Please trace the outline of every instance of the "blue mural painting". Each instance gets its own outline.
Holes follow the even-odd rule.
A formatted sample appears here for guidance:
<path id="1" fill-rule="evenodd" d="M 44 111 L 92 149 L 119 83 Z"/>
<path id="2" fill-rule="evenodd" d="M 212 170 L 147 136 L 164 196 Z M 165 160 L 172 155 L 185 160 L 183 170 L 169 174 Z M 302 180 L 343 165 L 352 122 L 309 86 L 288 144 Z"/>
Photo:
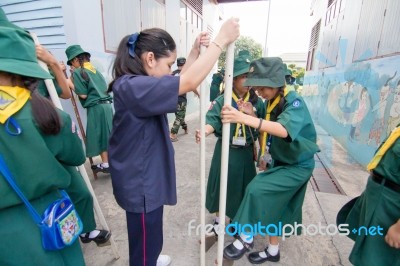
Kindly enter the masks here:
<path id="1" fill-rule="evenodd" d="M 317 75 L 306 75 L 302 94 L 316 123 L 320 125 L 346 148 L 350 155 L 361 164 L 366 165 L 372 157 L 378 146 L 400 122 L 400 55 L 364 61 L 362 57 L 356 62 L 349 65 L 338 65 L 333 68 L 320 69 Z M 345 46 L 341 45 L 339 56 L 344 57 L 346 53 Z M 324 57 L 319 54 L 316 58 L 320 60 Z M 364 55 L 367 59 L 368 51 Z"/>

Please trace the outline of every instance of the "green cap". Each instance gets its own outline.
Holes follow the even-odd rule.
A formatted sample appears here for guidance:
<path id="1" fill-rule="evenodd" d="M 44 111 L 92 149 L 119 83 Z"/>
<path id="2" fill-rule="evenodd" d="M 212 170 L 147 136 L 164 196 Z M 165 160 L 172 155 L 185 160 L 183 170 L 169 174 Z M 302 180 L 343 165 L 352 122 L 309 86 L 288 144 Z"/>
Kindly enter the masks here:
<path id="1" fill-rule="evenodd" d="M 91 56 L 90 53 L 87 52 L 82 49 L 80 45 L 72 45 L 68 47 L 65 52 L 67 57 L 67 64 L 70 65 L 71 65 L 71 60 L 78 56 L 78 55 L 82 54 L 86 54 L 90 57 Z"/>
<path id="2" fill-rule="evenodd" d="M 234 59 L 234 62 L 233 77 L 235 77 L 249 72 L 249 67 L 251 62 L 249 58 L 248 57 L 244 55 L 245 56 L 238 56 L 238 57 Z"/>
<path id="3" fill-rule="evenodd" d="M 240 52 L 239 50 L 238 56 L 241 57 L 241 56 L 249 58 L 249 60 L 251 60 L 251 56 L 249 51 L 247 50 L 241 50 Z"/>
<path id="4" fill-rule="evenodd" d="M 34 42 L 30 35 L 25 31 L 13 28 L 0 26 L 0 71 L 41 79 L 52 79 L 51 75 L 47 72 L 38 64 Z"/>
<path id="5" fill-rule="evenodd" d="M 283 87 L 285 84 L 285 72 L 284 65 L 281 58 L 277 57 L 265 57 L 253 61 L 250 65 L 249 73 L 248 74 L 247 79 L 244 84 L 244 86 L 258 86 L 276 88 Z"/>
<path id="6" fill-rule="evenodd" d="M 284 64 L 285 72 L 285 76 L 292 76 L 292 71 L 288 68 L 286 64 Z"/>
<path id="7" fill-rule="evenodd" d="M 10 22 L 6 16 L 6 15 L 3 9 L 0 6 L 0 26 L 4 27 L 8 27 L 21 30 L 25 30 L 24 29 Z"/>

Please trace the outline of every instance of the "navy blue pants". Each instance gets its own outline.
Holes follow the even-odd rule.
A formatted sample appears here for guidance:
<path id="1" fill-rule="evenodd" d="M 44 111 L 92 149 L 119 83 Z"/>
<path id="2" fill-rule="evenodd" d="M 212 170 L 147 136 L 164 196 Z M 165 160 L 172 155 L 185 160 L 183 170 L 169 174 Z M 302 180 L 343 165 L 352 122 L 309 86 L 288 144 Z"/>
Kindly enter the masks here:
<path id="1" fill-rule="evenodd" d="M 128 233 L 130 266 L 156 266 L 157 259 L 161 252 L 163 244 L 163 206 L 162 206 L 151 212 L 147 213 L 138 213 L 126 212 Z"/>

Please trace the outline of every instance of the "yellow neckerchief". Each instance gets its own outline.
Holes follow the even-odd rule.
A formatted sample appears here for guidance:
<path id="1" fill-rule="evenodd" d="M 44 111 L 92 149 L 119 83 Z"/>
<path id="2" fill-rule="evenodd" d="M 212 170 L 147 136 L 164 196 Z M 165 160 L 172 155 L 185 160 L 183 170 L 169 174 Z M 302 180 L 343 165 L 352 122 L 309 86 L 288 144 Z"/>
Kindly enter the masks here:
<path id="1" fill-rule="evenodd" d="M 84 62 L 83 67 L 88 70 L 95 74 L 96 74 L 96 68 L 89 62 Z"/>
<path id="2" fill-rule="evenodd" d="M 30 91 L 24 88 L 16 86 L 12 87 L 13 86 L 0 86 L 0 123 L 3 124 L 5 123 L 7 119 L 17 112 L 23 107 L 30 97 Z"/>
<path id="3" fill-rule="evenodd" d="M 400 136 L 400 127 L 396 127 L 391 133 L 390 135 L 385 142 L 376 153 L 372 160 L 370 162 L 367 166 L 367 169 L 370 171 L 376 168 L 382 158 L 386 152 L 394 143 Z"/>
<path id="4" fill-rule="evenodd" d="M 240 124 L 238 123 L 237 123 L 235 135 L 235 139 L 236 138 L 238 137 L 239 127 L 240 129 Z M 245 124 L 241 124 L 242 128 L 243 132 L 243 136 L 246 141 L 246 137 Z M 250 95 L 250 94 L 251 93 L 247 92 L 245 97 L 244 98 L 243 102 L 248 102 Z M 237 104 L 238 100 L 239 100 L 235 94 L 236 93 L 232 93 L 232 97 L 236 104 Z"/>
<path id="5" fill-rule="evenodd" d="M 266 115 L 265 120 L 270 121 L 270 118 L 272 110 L 274 109 L 279 102 L 281 98 L 280 93 L 271 104 L 271 101 L 268 101 L 268 104 L 266 110 Z M 263 136 L 261 146 L 261 155 L 262 157 L 265 153 L 266 146 L 266 142 L 268 138 L 268 136 L 267 132 L 263 132 Z M 284 96 L 285 98 L 289 91 L 285 88 L 284 91 Z"/>

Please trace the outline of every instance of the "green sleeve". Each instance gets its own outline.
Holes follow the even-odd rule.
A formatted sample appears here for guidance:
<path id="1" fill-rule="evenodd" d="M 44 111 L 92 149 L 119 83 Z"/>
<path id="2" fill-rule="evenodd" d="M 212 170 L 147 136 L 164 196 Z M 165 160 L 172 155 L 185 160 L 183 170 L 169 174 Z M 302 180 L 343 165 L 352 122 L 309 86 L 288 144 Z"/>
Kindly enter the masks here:
<path id="1" fill-rule="evenodd" d="M 296 98 L 289 100 L 285 103 L 284 110 L 278 117 L 277 122 L 281 124 L 287 131 L 289 135 L 287 139 L 292 141 L 296 139 L 299 133 L 303 128 L 305 123 L 304 118 L 305 120 L 307 110 L 306 105 L 301 97 L 296 97 Z"/>
<path id="2" fill-rule="evenodd" d="M 75 88 L 75 90 L 76 94 L 81 95 L 88 95 L 87 82 L 84 81 L 80 74 L 81 68 L 79 68 L 75 70 L 73 74 L 73 81 Z"/>
<path id="3" fill-rule="evenodd" d="M 68 114 L 60 110 L 59 113 L 62 123 L 60 131 L 57 135 L 44 135 L 45 142 L 49 148 L 60 162 L 67 165 L 78 166 L 84 163 L 86 159 L 83 147 L 82 141 L 78 133 L 78 130 Z"/>
<path id="4" fill-rule="evenodd" d="M 220 118 L 222 108 L 223 100 L 223 96 L 220 96 L 212 102 L 210 107 L 206 115 L 206 124 L 212 125 L 211 126 L 215 129 L 214 133 L 217 137 L 222 136 L 222 127 L 221 116 Z"/>

